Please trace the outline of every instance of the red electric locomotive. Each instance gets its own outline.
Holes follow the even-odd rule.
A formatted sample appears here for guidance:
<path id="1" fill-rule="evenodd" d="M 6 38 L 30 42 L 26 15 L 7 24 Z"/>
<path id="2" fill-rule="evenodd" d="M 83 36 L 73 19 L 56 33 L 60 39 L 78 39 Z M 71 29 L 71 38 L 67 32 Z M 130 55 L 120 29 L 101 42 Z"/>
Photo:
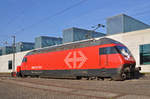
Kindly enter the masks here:
<path id="1" fill-rule="evenodd" d="M 21 66 L 17 66 L 17 76 L 25 77 L 28 76 L 44 76 L 60 78 L 73 77 L 80 78 L 84 77 L 88 78 L 93 77 L 102 78 L 109 77 L 115 80 L 123 80 L 129 78 L 134 75 L 135 69 L 135 64 L 136 64 L 134 59 L 127 47 L 120 43 L 120 42 L 107 38 L 103 37 L 105 38 L 98 38 L 80 41 L 69 43 L 38 49 L 36 49 L 26 54 L 23 59 Z"/>

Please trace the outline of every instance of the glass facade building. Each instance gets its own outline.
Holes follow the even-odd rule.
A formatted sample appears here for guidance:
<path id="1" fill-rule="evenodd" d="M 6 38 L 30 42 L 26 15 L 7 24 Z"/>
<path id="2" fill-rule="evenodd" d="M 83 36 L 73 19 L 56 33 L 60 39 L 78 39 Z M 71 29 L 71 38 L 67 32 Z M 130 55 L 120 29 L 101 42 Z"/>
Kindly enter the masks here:
<path id="1" fill-rule="evenodd" d="M 54 45 L 62 44 L 62 38 L 52 37 L 45 36 L 41 36 L 36 38 L 35 39 L 35 48 L 41 48 Z"/>
<path id="2" fill-rule="evenodd" d="M 71 28 L 63 30 L 63 43 L 71 42 L 78 41 L 86 39 L 98 37 L 105 36 L 105 34 L 93 31 L 89 30 L 82 29 L 74 27 Z"/>
<path id="3" fill-rule="evenodd" d="M 141 65 L 145 65 L 150 64 L 150 44 L 143 44 L 145 45 L 140 45 L 140 63 Z"/>
<path id="4" fill-rule="evenodd" d="M 107 34 L 111 34 L 122 33 L 133 31 L 139 30 L 143 29 L 150 28 L 150 25 L 148 25 L 142 22 L 131 17 L 124 14 L 121 14 L 119 15 L 108 18 L 107 18 L 106 22 L 107 21 L 106 25 L 107 23 Z"/>
<path id="5" fill-rule="evenodd" d="M 34 49 L 35 44 L 34 43 L 26 42 L 18 42 L 16 45 L 16 52 L 26 51 L 29 50 Z"/>
<path id="6" fill-rule="evenodd" d="M 13 47 L 11 46 L 4 46 L 6 47 L 2 47 L 2 55 L 10 54 L 13 53 Z"/>

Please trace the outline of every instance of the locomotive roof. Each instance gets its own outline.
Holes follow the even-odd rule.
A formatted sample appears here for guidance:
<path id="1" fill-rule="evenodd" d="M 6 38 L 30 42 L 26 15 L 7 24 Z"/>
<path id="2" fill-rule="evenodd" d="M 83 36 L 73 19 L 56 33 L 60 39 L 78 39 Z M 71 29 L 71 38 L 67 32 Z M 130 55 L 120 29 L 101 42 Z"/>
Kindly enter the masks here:
<path id="1" fill-rule="evenodd" d="M 85 40 L 79 41 L 68 43 L 66 43 L 58 45 L 51 46 L 37 49 L 32 50 L 32 51 L 27 53 L 26 56 L 34 54 L 42 53 L 51 52 L 65 50 L 79 48 L 91 46 L 97 45 L 110 44 L 121 44 L 121 43 L 115 40 L 109 38 L 103 37 L 99 38 L 94 38 Z"/>

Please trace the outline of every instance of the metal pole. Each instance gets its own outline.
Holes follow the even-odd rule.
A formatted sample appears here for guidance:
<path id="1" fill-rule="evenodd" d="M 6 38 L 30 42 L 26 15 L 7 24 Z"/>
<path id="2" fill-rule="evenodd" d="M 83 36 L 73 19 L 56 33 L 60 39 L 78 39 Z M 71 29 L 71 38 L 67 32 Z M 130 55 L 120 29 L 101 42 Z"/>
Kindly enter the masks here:
<path id="1" fill-rule="evenodd" d="M 16 36 L 12 36 L 13 40 L 13 46 L 12 44 L 13 50 L 13 58 L 12 69 L 13 75 L 15 72 L 15 42 Z"/>

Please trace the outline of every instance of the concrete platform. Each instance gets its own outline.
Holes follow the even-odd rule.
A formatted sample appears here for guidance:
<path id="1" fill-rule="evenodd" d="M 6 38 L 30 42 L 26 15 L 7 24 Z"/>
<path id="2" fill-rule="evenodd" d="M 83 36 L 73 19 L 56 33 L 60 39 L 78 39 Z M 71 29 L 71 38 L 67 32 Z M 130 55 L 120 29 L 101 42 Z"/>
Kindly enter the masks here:
<path id="1" fill-rule="evenodd" d="M 53 79 L 33 78 L 17 78 L 5 77 L 1 77 L 0 80 L 0 96 L 5 97 L 2 99 L 10 99 L 10 97 L 15 97 L 12 99 L 28 99 L 26 98 L 33 99 L 80 99 L 150 99 L 150 90 L 149 92 L 150 86 L 149 87 L 150 82 L 150 79 L 144 80 L 138 79 L 122 81 L 104 81 L 84 80 L 77 80 L 57 79 Z M 9 92 L 9 95 L 5 95 L 8 94 Z"/>

